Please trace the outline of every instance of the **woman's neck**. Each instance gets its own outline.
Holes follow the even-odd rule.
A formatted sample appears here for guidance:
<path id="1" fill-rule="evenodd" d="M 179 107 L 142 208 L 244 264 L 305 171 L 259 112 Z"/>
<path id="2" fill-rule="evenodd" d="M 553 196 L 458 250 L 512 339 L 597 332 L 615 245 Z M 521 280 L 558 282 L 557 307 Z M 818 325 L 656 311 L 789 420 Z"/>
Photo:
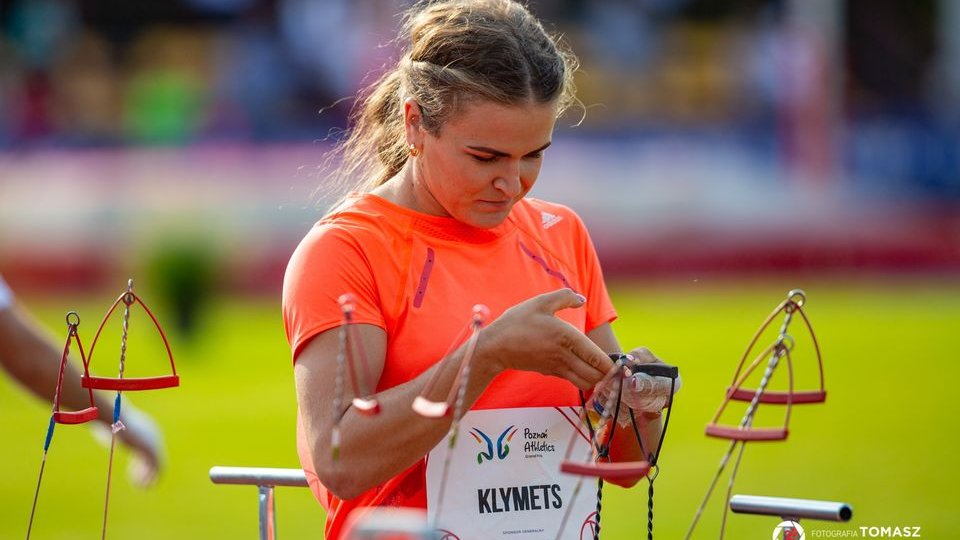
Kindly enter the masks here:
<path id="1" fill-rule="evenodd" d="M 371 193 L 400 206 L 425 214 L 439 216 L 449 216 L 446 212 L 416 175 L 416 171 L 412 170 L 409 160 L 398 173 L 376 188 Z"/>

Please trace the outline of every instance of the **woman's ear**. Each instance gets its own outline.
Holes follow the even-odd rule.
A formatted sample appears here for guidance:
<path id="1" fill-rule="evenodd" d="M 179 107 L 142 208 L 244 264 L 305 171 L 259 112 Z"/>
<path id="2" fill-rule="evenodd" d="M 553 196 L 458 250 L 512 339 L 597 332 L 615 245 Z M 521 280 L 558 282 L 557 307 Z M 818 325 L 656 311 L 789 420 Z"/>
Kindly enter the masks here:
<path id="1" fill-rule="evenodd" d="M 422 117 L 422 113 L 419 104 L 411 97 L 407 97 L 403 103 L 404 126 L 406 137 L 407 146 L 412 145 L 418 148 L 422 147 L 424 132 L 421 125 Z"/>

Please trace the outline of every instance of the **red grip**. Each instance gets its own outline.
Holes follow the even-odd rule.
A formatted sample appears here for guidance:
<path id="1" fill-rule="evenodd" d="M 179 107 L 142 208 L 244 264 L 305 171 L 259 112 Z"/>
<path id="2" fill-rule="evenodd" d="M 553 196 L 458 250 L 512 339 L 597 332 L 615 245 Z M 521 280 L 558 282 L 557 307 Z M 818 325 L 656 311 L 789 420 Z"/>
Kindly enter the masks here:
<path id="1" fill-rule="evenodd" d="M 633 462 L 595 463 L 584 463 L 572 461 L 565 461 L 561 463 L 561 471 L 565 473 L 583 476 L 596 477 L 607 479 L 612 479 L 634 477 L 644 477 L 649 473 L 650 467 L 650 463 L 646 461 Z"/>
<path id="2" fill-rule="evenodd" d="M 773 404 L 785 404 L 789 403 L 796 404 L 819 403 L 824 402 L 826 397 L 826 391 L 815 390 L 813 391 L 785 392 L 766 391 L 761 396 L 759 402 Z M 756 392 L 755 390 L 740 388 L 729 388 L 727 394 L 729 399 L 747 402 L 751 402 Z"/>
<path id="3" fill-rule="evenodd" d="M 706 434 L 713 437 L 741 441 L 772 441 L 783 440 L 787 438 L 788 432 L 787 428 L 759 428 L 741 429 L 737 427 L 723 426 L 712 424 L 706 427 Z"/>
<path id="4" fill-rule="evenodd" d="M 122 379 L 90 376 L 91 377 L 83 376 L 81 379 L 81 386 L 87 388 L 104 390 L 129 391 L 149 390 L 176 387 L 179 386 L 179 376 L 175 375 L 168 375 L 166 376 L 139 378 L 124 378 Z"/>
<path id="5" fill-rule="evenodd" d="M 60 411 L 54 412 L 53 417 L 55 422 L 61 424 L 81 424 L 96 419 L 99 415 L 99 410 L 96 406 L 77 411 Z"/>
<path id="6" fill-rule="evenodd" d="M 413 410 L 423 417 L 432 418 L 441 418 L 446 416 L 450 411 L 449 405 L 445 402 L 435 402 L 427 399 L 421 396 L 417 396 L 412 405 Z"/>
<path id="7" fill-rule="evenodd" d="M 367 415 L 377 415 L 380 411 L 380 406 L 378 400 L 371 398 L 354 398 L 352 401 L 353 406 L 362 414 Z"/>

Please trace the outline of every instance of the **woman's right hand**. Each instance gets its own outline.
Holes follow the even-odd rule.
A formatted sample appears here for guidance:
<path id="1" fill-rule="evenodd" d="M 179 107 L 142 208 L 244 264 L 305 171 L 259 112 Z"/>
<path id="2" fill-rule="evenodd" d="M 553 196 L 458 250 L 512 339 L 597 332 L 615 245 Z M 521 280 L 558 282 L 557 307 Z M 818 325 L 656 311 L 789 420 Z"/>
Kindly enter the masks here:
<path id="1" fill-rule="evenodd" d="M 585 303 L 585 298 L 569 289 L 561 289 L 531 298 L 510 308 L 480 332 L 477 355 L 484 360 L 484 364 L 493 365 L 498 372 L 508 369 L 531 371 L 566 379 L 585 391 L 597 384 L 614 365 L 606 353 L 583 333 L 554 314 L 558 311 L 567 308 L 581 308 Z"/>

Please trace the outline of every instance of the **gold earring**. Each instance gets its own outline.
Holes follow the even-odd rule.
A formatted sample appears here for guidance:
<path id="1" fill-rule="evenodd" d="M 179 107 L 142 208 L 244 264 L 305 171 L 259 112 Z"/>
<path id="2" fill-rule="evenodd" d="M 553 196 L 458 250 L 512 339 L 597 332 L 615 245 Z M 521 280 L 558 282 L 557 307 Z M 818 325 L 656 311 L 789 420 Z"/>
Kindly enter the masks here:
<path id="1" fill-rule="evenodd" d="M 410 142 L 408 149 L 409 149 L 409 153 L 411 157 L 418 157 L 420 154 L 420 149 L 417 148 L 415 144 L 411 143 Z"/>

